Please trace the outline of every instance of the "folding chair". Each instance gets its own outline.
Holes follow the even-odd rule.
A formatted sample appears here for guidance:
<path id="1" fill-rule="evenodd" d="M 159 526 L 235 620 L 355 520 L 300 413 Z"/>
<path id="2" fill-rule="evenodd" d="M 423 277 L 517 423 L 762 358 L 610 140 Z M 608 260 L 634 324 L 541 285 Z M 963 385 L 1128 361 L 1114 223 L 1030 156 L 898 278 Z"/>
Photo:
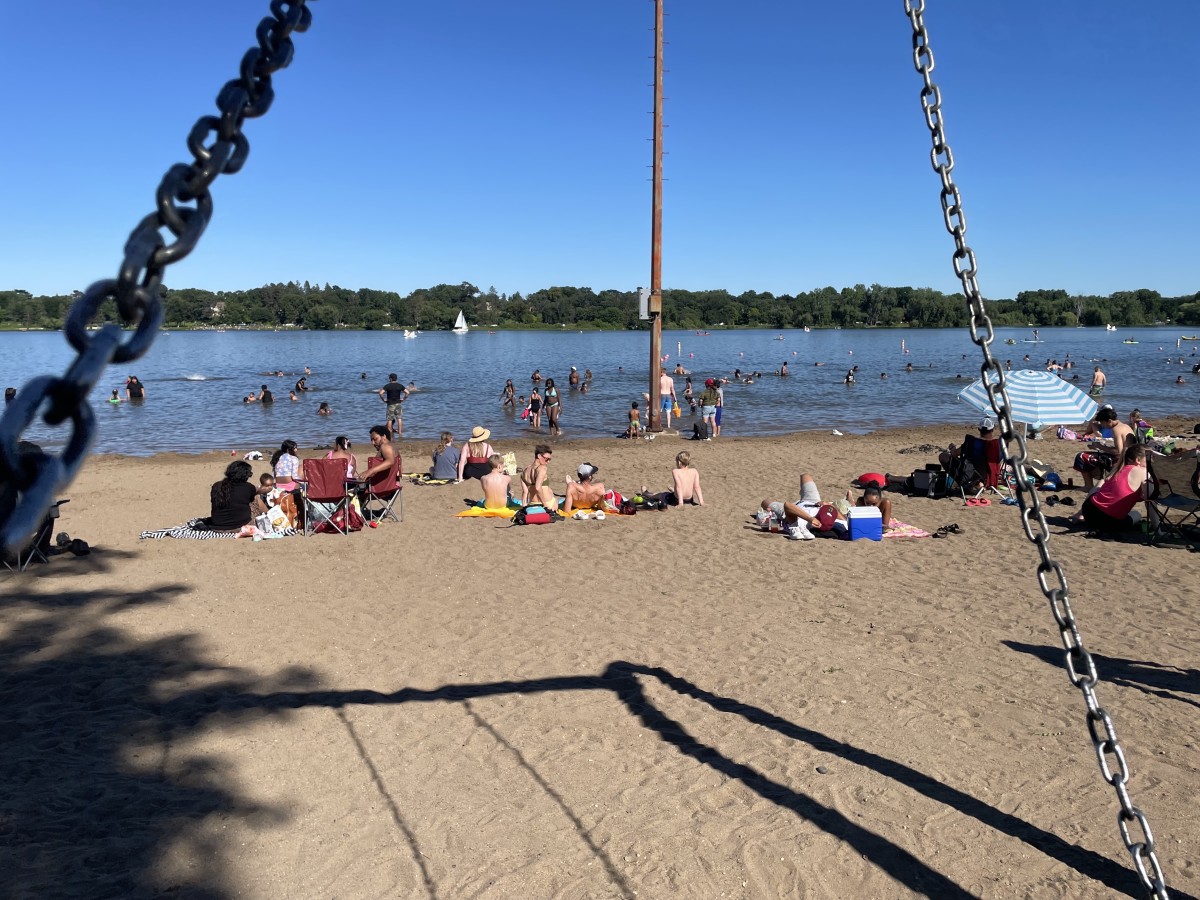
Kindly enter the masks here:
<path id="1" fill-rule="evenodd" d="M 366 481 L 362 496 L 364 517 L 378 521 L 387 518 L 397 522 L 403 522 L 403 485 L 401 481 L 402 465 L 402 458 L 397 454 L 391 468 L 377 474 Z M 382 457 L 372 457 L 368 462 L 368 469 L 382 462 Z M 399 518 L 392 507 L 399 502 Z"/>
<path id="2" fill-rule="evenodd" d="M 59 507 L 70 500 L 64 499 L 58 501 L 51 506 L 42 522 L 31 537 L 30 543 L 22 549 L 18 550 L 12 558 L 3 558 L 3 565 L 11 571 L 23 572 L 35 561 L 43 563 L 48 563 L 48 551 L 55 521 L 60 515 Z"/>
<path id="3" fill-rule="evenodd" d="M 1194 540 L 1200 536 L 1200 449 L 1165 456 L 1153 451 L 1146 452 L 1147 478 L 1149 492 L 1146 500 L 1148 525 L 1147 532 L 1149 543 L 1156 543 L 1170 533 L 1184 540 Z"/>
<path id="4" fill-rule="evenodd" d="M 342 459 L 304 459 L 303 464 L 303 474 L 304 482 L 302 487 L 304 530 L 304 535 L 308 536 L 318 529 L 348 535 L 347 521 L 350 498 L 346 486 L 346 462 Z M 337 516 L 341 513 L 340 524 Z"/>
<path id="5" fill-rule="evenodd" d="M 960 467 L 963 477 L 954 477 L 966 502 L 968 489 L 975 492 L 973 499 L 977 499 L 990 492 L 1002 497 L 1008 496 L 1001 488 L 1008 489 L 1014 487 L 1010 482 L 1008 466 L 1003 454 L 1000 440 L 985 440 L 968 434 L 964 439 L 961 458 L 967 464 Z M 969 477 L 967 473 L 973 469 L 974 478 Z"/>

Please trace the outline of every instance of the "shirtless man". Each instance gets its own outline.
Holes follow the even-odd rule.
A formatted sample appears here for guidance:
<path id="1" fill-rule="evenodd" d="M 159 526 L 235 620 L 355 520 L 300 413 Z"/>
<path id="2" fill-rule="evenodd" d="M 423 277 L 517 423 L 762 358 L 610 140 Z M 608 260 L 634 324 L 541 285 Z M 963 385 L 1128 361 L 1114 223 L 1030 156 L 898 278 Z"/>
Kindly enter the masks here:
<path id="1" fill-rule="evenodd" d="M 521 475 L 522 494 L 521 505 L 540 504 L 554 517 L 562 518 L 558 510 L 557 499 L 548 484 L 548 465 L 552 457 L 553 451 L 548 445 L 540 444 L 535 447 L 533 463 L 524 469 Z"/>
<path id="2" fill-rule="evenodd" d="M 672 470 L 673 490 L 657 494 L 648 494 L 643 486 L 642 494 L 645 500 L 669 506 L 680 506 L 684 504 L 703 506 L 704 504 L 698 471 L 690 466 L 690 453 L 682 450 L 675 458 L 676 467 Z"/>
<path id="3" fill-rule="evenodd" d="M 587 462 L 578 466 L 578 482 L 567 479 L 566 494 L 562 512 L 564 516 L 570 516 L 575 508 L 591 510 L 600 507 L 606 491 L 604 484 L 592 480 L 599 468 Z"/>
<path id="4" fill-rule="evenodd" d="M 662 420 L 664 428 L 670 428 L 671 412 L 673 405 L 677 402 L 674 381 L 663 367 L 660 376 L 660 389 Z"/>
<path id="5" fill-rule="evenodd" d="M 483 507 L 487 509 L 504 509 L 508 507 L 511 478 L 504 470 L 504 459 L 498 454 L 489 455 L 490 472 L 480 478 L 484 492 Z"/>
<path id="6" fill-rule="evenodd" d="M 388 427 L 384 425 L 371 426 L 370 433 L 370 440 L 372 445 L 380 455 L 382 460 L 359 474 L 360 481 L 366 481 L 378 474 L 386 472 L 393 464 L 395 460 L 395 452 L 391 443 Z"/>
<path id="7" fill-rule="evenodd" d="M 1095 366 L 1089 391 L 1092 396 L 1097 396 L 1103 392 L 1107 379 L 1100 366 Z"/>

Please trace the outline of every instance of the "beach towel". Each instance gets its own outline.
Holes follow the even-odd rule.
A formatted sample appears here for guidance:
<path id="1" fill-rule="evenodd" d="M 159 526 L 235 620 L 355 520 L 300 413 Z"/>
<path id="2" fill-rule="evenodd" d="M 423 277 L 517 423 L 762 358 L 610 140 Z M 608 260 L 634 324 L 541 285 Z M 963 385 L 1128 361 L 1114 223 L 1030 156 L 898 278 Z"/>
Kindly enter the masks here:
<path id="1" fill-rule="evenodd" d="M 516 514 L 517 507 L 502 508 L 498 509 L 490 508 L 485 508 L 481 506 L 471 506 L 454 514 L 455 517 L 480 517 L 503 518 L 510 519 Z"/>
<path id="2" fill-rule="evenodd" d="M 296 529 L 291 528 L 266 534 L 257 531 L 252 524 L 235 531 L 213 531 L 206 526 L 204 518 L 194 518 L 185 523 L 170 528 L 140 532 L 139 540 L 160 540 L 168 538 L 202 540 L 248 538 L 259 537 L 277 537 L 292 536 L 298 533 Z"/>
<path id="3" fill-rule="evenodd" d="M 892 518 L 889 524 L 890 530 L 883 533 L 883 538 L 921 538 L 930 537 L 929 533 L 917 527 Z"/>
<path id="4" fill-rule="evenodd" d="M 419 485 L 443 485 L 455 483 L 455 479 L 433 479 L 426 473 L 403 473 L 401 477 L 409 479 L 413 483 Z"/>

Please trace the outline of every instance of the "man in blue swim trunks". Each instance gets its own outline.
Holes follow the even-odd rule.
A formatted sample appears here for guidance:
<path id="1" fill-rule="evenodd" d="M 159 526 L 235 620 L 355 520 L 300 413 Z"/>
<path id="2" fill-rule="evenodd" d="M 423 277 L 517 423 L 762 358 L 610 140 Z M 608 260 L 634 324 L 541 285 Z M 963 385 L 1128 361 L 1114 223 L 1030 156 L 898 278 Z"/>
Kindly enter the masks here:
<path id="1" fill-rule="evenodd" d="M 660 387 L 662 422 L 664 429 L 669 429 L 670 425 L 672 409 L 677 401 L 674 382 L 664 366 L 660 371 Z"/>

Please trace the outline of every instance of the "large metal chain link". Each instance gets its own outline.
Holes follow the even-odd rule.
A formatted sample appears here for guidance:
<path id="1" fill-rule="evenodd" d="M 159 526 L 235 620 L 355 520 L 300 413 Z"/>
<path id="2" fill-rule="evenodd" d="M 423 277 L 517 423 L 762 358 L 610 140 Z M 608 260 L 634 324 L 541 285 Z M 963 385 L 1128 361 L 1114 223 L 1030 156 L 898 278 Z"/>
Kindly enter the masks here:
<path id="1" fill-rule="evenodd" d="M 246 161 L 250 146 L 241 129 L 245 119 L 265 115 L 273 101 L 272 74 L 290 64 L 295 49 L 290 34 L 307 30 L 312 20 L 307 0 L 270 0 L 270 16 L 262 18 L 256 30 L 258 45 L 248 50 L 241 60 L 239 77 L 226 83 L 217 95 L 218 116 L 202 116 L 186 138 L 194 161 L 171 166 L 156 191 L 156 209 L 135 227 L 126 244 L 117 278 L 95 282 L 74 302 L 64 321 L 64 334 L 78 355 L 62 377 L 40 376 L 25 384 L 0 418 L 0 556 L 26 545 L 57 495 L 72 480 L 83 463 L 94 438 L 95 420 L 87 398 L 110 362 L 123 363 L 139 359 L 153 343 L 164 316 L 159 290 L 166 267 L 186 257 L 194 248 L 211 219 L 213 204 L 209 188 L 218 175 L 236 173 Z M 71 432 L 61 453 L 21 453 L 21 437 L 44 407 L 43 421 L 52 426 L 71 420 Z M 113 298 L 124 324 L 137 326 L 127 340 L 115 323 L 89 333 L 102 302 Z M 164 228 L 174 238 L 169 244 L 163 234 Z"/>
<path id="2" fill-rule="evenodd" d="M 930 77 L 935 64 L 923 18 L 925 0 L 904 0 L 904 8 L 912 27 L 913 61 L 924 82 L 920 95 L 926 122 L 932 137 L 931 163 L 942 181 L 941 200 L 945 225 L 954 239 L 953 267 L 961 282 L 969 306 L 971 339 L 982 351 L 981 375 L 991 404 L 999 419 L 1006 451 L 1014 469 L 1022 524 L 1027 538 L 1036 545 L 1041 560 L 1036 571 L 1039 587 L 1050 603 L 1065 651 L 1065 662 L 1070 682 L 1082 691 L 1087 710 L 1086 721 L 1104 779 L 1114 788 L 1119 802 L 1118 827 L 1142 885 L 1152 897 L 1167 900 L 1168 894 L 1162 869 L 1157 858 L 1154 839 L 1147 818 L 1132 802 L 1126 787 L 1130 772 L 1110 715 L 1101 707 L 1095 689 L 1099 679 L 1093 659 L 1085 648 L 1069 600 L 1067 580 L 1062 567 L 1049 553 L 1049 529 L 1037 494 L 1026 474 L 1027 450 L 1024 433 L 1015 431 L 1008 399 L 1004 368 L 989 350 L 995 334 L 978 287 L 976 258 L 965 241 L 966 223 L 960 193 L 952 177 L 954 160 L 944 132 L 940 90 Z"/>

